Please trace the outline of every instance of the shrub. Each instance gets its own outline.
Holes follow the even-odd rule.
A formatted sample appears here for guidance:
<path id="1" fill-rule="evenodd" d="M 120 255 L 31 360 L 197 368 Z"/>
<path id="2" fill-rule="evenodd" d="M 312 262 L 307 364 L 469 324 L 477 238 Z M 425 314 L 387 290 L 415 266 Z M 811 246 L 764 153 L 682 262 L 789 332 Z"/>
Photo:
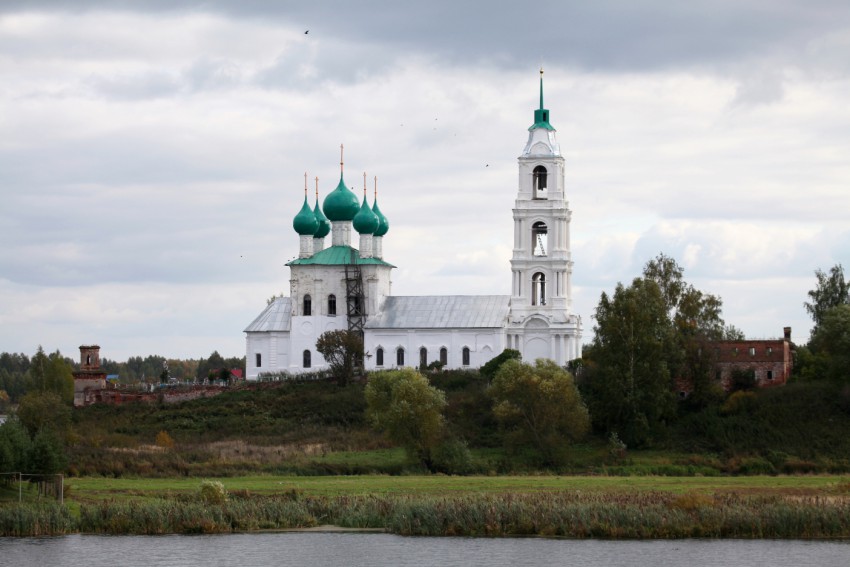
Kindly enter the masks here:
<path id="1" fill-rule="evenodd" d="M 175 443 L 172 437 L 164 430 L 162 430 L 157 434 L 155 443 L 159 447 L 170 449 L 174 447 Z"/>
<path id="2" fill-rule="evenodd" d="M 228 499 L 228 494 L 223 484 L 218 481 L 204 480 L 201 484 L 199 494 L 201 501 L 207 504 L 224 504 Z"/>

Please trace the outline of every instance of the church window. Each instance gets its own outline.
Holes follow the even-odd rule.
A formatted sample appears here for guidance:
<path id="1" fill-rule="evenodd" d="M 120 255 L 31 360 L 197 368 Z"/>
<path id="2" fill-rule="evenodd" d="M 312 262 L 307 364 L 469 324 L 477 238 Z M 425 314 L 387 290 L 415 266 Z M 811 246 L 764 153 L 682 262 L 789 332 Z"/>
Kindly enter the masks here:
<path id="1" fill-rule="evenodd" d="M 427 348 L 425 347 L 421 347 L 420 350 L 420 368 L 424 370 L 427 366 Z"/>
<path id="2" fill-rule="evenodd" d="M 463 347 L 462 354 L 462 362 L 463 366 L 469 366 L 470 364 L 470 349 L 467 347 Z"/>
<path id="3" fill-rule="evenodd" d="M 766 376 L 767 380 L 773 380 L 773 374 L 772 370 L 767 370 Z"/>
<path id="4" fill-rule="evenodd" d="M 303 353 L 303 367 L 306 368 L 310 368 L 311 366 L 311 351 L 309 350 L 304 350 Z"/>
<path id="5" fill-rule="evenodd" d="M 396 353 L 396 365 L 399 366 L 404 366 L 404 350 L 402 347 L 398 347 Z"/>
<path id="6" fill-rule="evenodd" d="M 547 171 L 545 167 L 541 166 L 536 166 L 533 171 L 533 181 L 534 199 L 546 199 L 547 179 Z"/>
<path id="7" fill-rule="evenodd" d="M 87 355 L 86 358 L 86 365 L 91 365 L 91 355 Z"/>
<path id="8" fill-rule="evenodd" d="M 376 365 L 380 367 L 384 366 L 384 349 L 380 346 L 376 351 Z"/>
<path id="9" fill-rule="evenodd" d="M 311 297 L 309 294 L 304 296 L 303 301 L 303 316 L 310 316 L 312 310 Z"/>
<path id="10" fill-rule="evenodd" d="M 262 354 L 260 353 L 255 353 L 255 366 L 258 368 L 262 367 Z"/>
<path id="11" fill-rule="evenodd" d="M 750 347 L 749 350 L 749 355 L 751 356 L 755 356 L 755 347 Z"/>
<path id="12" fill-rule="evenodd" d="M 328 316 L 336 316 L 336 296 L 332 294 L 328 296 Z"/>
<path id="13" fill-rule="evenodd" d="M 532 276 L 532 305 L 546 305 L 546 289 L 545 274 L 538 272 Z"/>
<path id="14" fill-rule="evenodd" d="M 441 365 L 446 366 L 448 362 L 447 349 L 448 348 L 442 347 L 440 350 L 440 361 Z"/>
<path id="15" fill-rule="evenodd" d="M 532 225 L 532 251 L 534 256 L 546 256 L 546 250 L 548 229 L 545 223 L 539 220 Z"/>

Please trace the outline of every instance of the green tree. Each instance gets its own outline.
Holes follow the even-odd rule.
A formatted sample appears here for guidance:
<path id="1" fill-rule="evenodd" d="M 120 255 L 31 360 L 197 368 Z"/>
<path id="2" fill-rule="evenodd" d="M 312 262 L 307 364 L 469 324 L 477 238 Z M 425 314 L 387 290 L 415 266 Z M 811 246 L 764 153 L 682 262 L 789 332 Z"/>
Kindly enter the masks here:
<path id="1" fill-rule="evenodd" d="M 73 369 L 71 364 L 57 351 L 47 356 L 40 345 L 34 356 L 28 372 L 30 389 L 41 392 L 53 392 L 59 395 L 62 400 L 69 404 L 73 403 L 74 390 Z"/>
<path id="2" fill-rule="evenodd" d="M 828 274 L 819 269 L 814 271 L 818 281 L 816 288 L 807 292 L 811 302 L 804 302 L 804 307 L 814 321 L 814 326 L 811 336 L 815 335 L 827 312 L 837 306 L 850 304 L 850 282 L 845 281 L 843 268 L 840 263 L 831 268 Z"/>
<path id="3" fill-rule="evenodd" d="M 359 333 L 346 330 L 333 330 L 321 334 L 316 343 L 316 349 L 329 365 L 332 374 L 339 383 L 344 385 L 353 380 L 355 371 L 362 359 L 363 353 L 363 340 Z"/>
<path id="4" fill-rule="evenodd" d="M 732 326 L 726 327 L 721 316 L 722 302 L 719 297 L 702 292 L 684 280 L 684 270 L 671 258 L 662 253 L 647 263 L 643 272 L 645 279 L 655 282 L 659 287 L 667 309 L 669 323 L 673 330 L 674 341 L 667 353 L 666 359 L 671 376 L 687 381 L 691 386 L 691 392 L 687 404 L 698 409 L 722 398 L 722 390 L 711 380 L 715 361 L 713 357 L 714 349 L 710 347 L 710 342 L 723 339 L 726 333 L 741 333 Z"/>
<path id="5" fill-rule="evenodd" d="M 536 449 L 543 458 L 544 464 L 555 465 L 563 461 L 567 444 L 579 440 L 587 433 L 590 423 L 589 415 L 571 375 L 550 360 L 538 359 L 533 366 L 513 359 L 504 362 L 494 378 L 490 388 L 490 393 L 494 401 L 494 414 L 506 432 L 506 440 L 511 448 L 527 443 Z"/>
<path id="6" fill-rule="evenodd" d="M 10 419 L 0 426 L 0 472 L 23 472 L 27 470 L 31 444 L 31 442 L 26 430 L 20 422 L 16 419 Z"/>
<path id="7" fill-rule="evenodd" d="M 501 353 L 483 365 L 479 371 L 481 375 L 488 379 L 492 380 L 498 371 L 505 362 L 509 360 L 521 360 L 521 354 L 518 350 L 512 349 L 504 349 Z"/>
<path id="8" fill-rule="evenodd" d="M 67 460 L 62 443 L 57 435 L 57 433 L 49 429 L 41 429 L 34 437 L 30 450 L 28 462 L 28 469 L 30 473 L 47 474 L 55 474 L 60 472 L 67 466 Z"/>
<path id="9" fill-rule="evenodd" d="M 40 431 L 44 429 L 52 431 L 58 435 L 63 436 L 69 431 L 71 419 L 71 408 L 61 399 L 57 393 L 48 391 L 31 391 L 22 397 L 17 410 L 17 416 L 21 423 L 33 437 Z"/>
<path id="10" fill-rule="evenodd" d="M 850 380 L 850 305 L 844 304 L 832 308 L 823 313 L 821 323 L 817 326 L 809 345 L 817 361 L 814 366 L 827 377 L 834 380 L 845 381 Z"/>
<path id="11" fill-rule="evenodd" d="M 365 389 L 365 396 L 367 404 L 366 417 L 376 429 L 385 433 L 390 440 L 403 446 L 411 459 L 421 464 L 430 470 L 434 469 L 433 451 L 439 446 L 444 434 L 444 421 L 443 412 L 446 405 L 445 393 L 431 386 L 425 377 L 411 368 L 404 368 L 397 370 L 372 373 Z"/>
<path id="12" fill-rule="evenodd" d="M 669 353 L 676 348 L 674 330 L 668 318 L 668 303 L 658 284 L 652 280 L 636 278 L 628 288 L 618 284 L 612 297 L 603 292 L 595 313 L 594 340 L 584 355 L 586 376 L 585 381 L 588 395 L 586 399 L 595 425 L 609 433 L 615 432 L 630 446 L 646 444 L 652 435 L 676 410 L 668 361 Z"/>

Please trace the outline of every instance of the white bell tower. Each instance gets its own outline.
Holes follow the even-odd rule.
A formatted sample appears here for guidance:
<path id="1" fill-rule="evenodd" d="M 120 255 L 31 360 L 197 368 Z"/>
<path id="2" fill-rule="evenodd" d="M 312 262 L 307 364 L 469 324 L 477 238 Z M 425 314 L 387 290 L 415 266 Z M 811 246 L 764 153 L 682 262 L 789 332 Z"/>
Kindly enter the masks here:
<path id="1" fill-rule="evenodd" d="M 564 159 L 561 155 L 554 128 L 549 122 L 549 111 L 543 106 L 543 72 L 541 68 L 540 87 L 540 106 L 534 113 L 534 123 L 529 129 L 528 141 L 518 161 L 519 177 L 518 192 L 513 211 L 514 227 L 513 255 L 511 260 L 512 276 L 511 308 L 507 333 L 507 346 L 520 351 L 527 363 L 538 358 L 550 358 L 560 365 L 581 356 L 581 322 L 579 317 L 572 313 L 571 286 L 572 263 L 570 249 L 570 225 L 571 215 L 565 195 L 564 172 Z"/>

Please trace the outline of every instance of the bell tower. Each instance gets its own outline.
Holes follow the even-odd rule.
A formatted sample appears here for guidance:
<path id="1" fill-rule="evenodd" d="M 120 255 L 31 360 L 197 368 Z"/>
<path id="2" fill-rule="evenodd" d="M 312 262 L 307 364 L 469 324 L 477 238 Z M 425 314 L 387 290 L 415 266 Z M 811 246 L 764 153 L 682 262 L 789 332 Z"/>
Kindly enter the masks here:
<path id="1" fill-rule="evenodd" d="M 514 229 L 513 252 L 511 262 L 512 277 L 511 308 L 508 332 L 508 347 L 521 351 L 524 360 L 531 362 L 537 358 L 549 358 L 562 365 L 580 355 L 581 323 L 579 317 L 572 313 L 572 291 L 571 278 L 573 264 L 570 251 L 570 225 L 571 215 L 565 193 L 564 172 L 565 165 L 556 136 L 556 131 L 549 121 L 550 115 L 543 102 L 543 69 L 540 73 L 540 107 L 534 111 L 534 123 L 530 126 L 527 144 L 518 159 L 519 178 L 517 198 L 513 210 Z"/>

